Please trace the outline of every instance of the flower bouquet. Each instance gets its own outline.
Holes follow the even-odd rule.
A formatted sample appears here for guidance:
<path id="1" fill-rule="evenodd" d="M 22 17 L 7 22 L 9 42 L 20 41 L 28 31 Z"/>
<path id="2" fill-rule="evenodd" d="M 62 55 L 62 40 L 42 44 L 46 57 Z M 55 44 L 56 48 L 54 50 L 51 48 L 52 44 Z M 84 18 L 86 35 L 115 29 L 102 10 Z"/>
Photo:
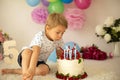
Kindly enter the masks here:
<path id="1" fill-rule="evenodd" d="M 109 17 L 105 20 L 104 24 L 100 25 L 97 25 L 95 30 L 96 32 L 96 34 L 97 36 L 102 38 L 108 43 L 114 42 L 115 47 L 114 48 L 114 53 L 113 51 L 115 57 L 116 56 L 120 56 L 119 42 L 120 40 L 120 18 L 116 19 L 112 17 Z"/>
<path id="2" fill-rule="evenodd" d="M 1 28 L 0 30 L 0 43 L 1 45 L 4 41 L 9 40 L 11 40 L 13 38 L 9 37 L 9 34 L 3 32 Z"/>
<path id="3" fill-rule="evenodd" d="M 109 17 L 105 20 L 104 24 L 100 25 L 97 25 L 96 28 L 95 32 L 96 30 L 96 35 L 99 37 L 101 37 L 108 43 L 112 42 L 116 42 L 120 41 L 120 18 L 116 19 L 112 18 L 114 17 Z"/>
<path id="4" fill-rule="evenodd" d="M 4 41 L 9 40 L 13 39 L 10 37 L 9 36 L 8 34 L 3 32 L 1 28 L 0 30 L 0 59 L 2 59 L 3 49 L 3 45 Z"/>

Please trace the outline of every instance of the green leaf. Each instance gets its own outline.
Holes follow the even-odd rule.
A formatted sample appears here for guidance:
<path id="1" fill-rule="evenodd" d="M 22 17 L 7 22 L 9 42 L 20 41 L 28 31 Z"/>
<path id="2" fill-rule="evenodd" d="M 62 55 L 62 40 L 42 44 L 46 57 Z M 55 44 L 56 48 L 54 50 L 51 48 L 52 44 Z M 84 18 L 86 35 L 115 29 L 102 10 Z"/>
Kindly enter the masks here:
<path id="1" fill-rule="evenodd" d="M 78 62 L 78 64 L 81 63 L 81 59 L 79 59 Z"/>

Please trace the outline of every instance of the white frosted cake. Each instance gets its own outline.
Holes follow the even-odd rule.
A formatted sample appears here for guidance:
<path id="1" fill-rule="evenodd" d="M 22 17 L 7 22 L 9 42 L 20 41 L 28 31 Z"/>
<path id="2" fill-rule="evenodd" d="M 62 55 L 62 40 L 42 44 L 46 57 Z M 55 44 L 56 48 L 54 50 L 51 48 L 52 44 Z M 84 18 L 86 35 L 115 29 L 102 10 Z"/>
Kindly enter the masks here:
<path id="1" fill-rule="evenodd" d="M 65 49 L 64 49 L 62 54 L 59 58 L 58 56 L 57 63 L 57 69 L 58 71 L 56 73 L 56 77 L 60 79 L 67 80 L 77 80 L 82 79 L 88 76 L 87 75 L 87 74 L 84 70 L 84 62 L 82 61 L 84 61 L 82 57 L 81 57 L 79 52 L 74 48 L 71 49 L 69 48 Z"/>

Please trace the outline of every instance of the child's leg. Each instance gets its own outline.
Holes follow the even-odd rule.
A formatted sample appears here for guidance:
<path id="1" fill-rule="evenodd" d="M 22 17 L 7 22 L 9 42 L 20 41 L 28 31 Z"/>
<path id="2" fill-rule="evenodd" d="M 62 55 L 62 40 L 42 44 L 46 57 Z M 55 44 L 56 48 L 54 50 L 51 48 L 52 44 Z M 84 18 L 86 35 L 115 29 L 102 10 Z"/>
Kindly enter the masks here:
<path id="1" fill-rule="evenodd" d="M 48 74 L 50 70 L 48 66 L 44 64 L 41 64 L 37 67 L 36 68 L 35 75 L 44 75 Z M 3 69 L 1 70 L 2 74 L 22 74 L 22 69 Z"/>
<path id="2" fill-rule="evenodd" d="M 22 66 L 22 69 L 3 69 L 1 70 L 2 74 L 22 74 L 26 72 L 28 68 L 30 63 L 30 59 L 31 57 L 32 51 L 28 49 L 26 49 L 21 53 L 22 59 L 22 64 L 21 62 Z"/>
<path id="3" fill-rule="evenodd" d="M 32 72 L 30 70 L 29 72 L 29 68 L 28 70 L 29 73 L 27 73 L 25 74 L 24 79 L 27 80 L 25 79 L 32 80 L 34 75 L 41 75 L 43 76 L 49 73 L 50 69 L 48 65 L 44 63 L 42 63 L 37 66 L 39 67 L 36 67 L 35 72 L 35 74 L 33 75 L 29 74 L 30 73 Z"/>
<path id="4" fill-rule="evenodd" d="M 22 69 L 2 69 L 0 72 L 3 74 L 1 75 L 8 74 L 22 74 Z"/>
<path id="5" fill-rule="evenodd" d="M 44 64 L 41 64 L 37 67 L 36 68 L 35 75 L 44 75 L 48 74 L 50 70 L 48 66 Z M 1 70 L 2 74 L 22 74 L 22 69 L 3 69 Z"/>
<path id="6" fill-rule="evenodd" d="M 35 75 L 42 75 L 43 76 L 49 73 L 50 69 L 46 64 L 41 64 L 37 67 L 36 68 Z M 4 72 L 5 70 L 4 74 L 22 74 L 22 69 L 3 69 Z M 33 76 L 29 75 L 28 77 L 28 75 L 24 77 L 26 77 L 26 79 L 23 78 L 22 80 L 33 80 Z"/>
<path id="7" fill-rule="evenodd" d="M 43 75 L 43 76 L 49 73 L 50 69 L 49 66 L 48 66 L 45 64 L 40 64 L 36 69 L 35 75 Z"/>

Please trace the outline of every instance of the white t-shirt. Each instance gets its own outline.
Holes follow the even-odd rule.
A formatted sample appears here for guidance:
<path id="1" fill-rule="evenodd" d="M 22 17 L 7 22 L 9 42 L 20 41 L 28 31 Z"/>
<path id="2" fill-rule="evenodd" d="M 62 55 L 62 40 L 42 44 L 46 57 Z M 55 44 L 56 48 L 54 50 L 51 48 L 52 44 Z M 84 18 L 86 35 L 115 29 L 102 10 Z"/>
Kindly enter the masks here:
<path id="1" fill-rule="evenodd" d="M 57 41 L 53 41 L 49 40 L 45 34 L 45 32 L 43 31 L 41 31 L 36 34 L 35 35 L 35 36 L 31 42 L 31 43 L 28 48 L 30 48 L 32 51 L 31 47 L 35 45 L 40 46 L 41 50 L 40 51 L 39 60 L 37 61 L 45 61 L 46 62 L 49 56 L 55 48 L 60 47 L 62 47 L 64 43 L 62 39 Z"/>

